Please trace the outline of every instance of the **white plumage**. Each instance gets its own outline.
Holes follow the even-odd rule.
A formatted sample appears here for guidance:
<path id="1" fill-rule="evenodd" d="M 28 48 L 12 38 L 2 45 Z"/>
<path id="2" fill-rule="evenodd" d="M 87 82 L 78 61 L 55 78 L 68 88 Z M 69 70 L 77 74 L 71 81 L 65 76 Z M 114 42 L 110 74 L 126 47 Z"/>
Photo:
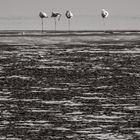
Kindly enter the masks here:
<path id="1" fill-rule="evenodd" d="M 67 10 L 65 15 L 67 15 L 65 16 L 69 19 L 73 17 L 73 13 L 71 11 Z"/>
<path id="2" fill-rule="evenodd" d="M 40 12 L 39 14 L 40 18 L 48 18 L 47 14 L 44 12 Z"/>
<path id="3" fill-rule="evenodd" d="M 109 14 L 108 11 L 107 11 L 104 9 L 102 9 L 101 17 L 102 16 L 104 18 L 108 17 Z"/>

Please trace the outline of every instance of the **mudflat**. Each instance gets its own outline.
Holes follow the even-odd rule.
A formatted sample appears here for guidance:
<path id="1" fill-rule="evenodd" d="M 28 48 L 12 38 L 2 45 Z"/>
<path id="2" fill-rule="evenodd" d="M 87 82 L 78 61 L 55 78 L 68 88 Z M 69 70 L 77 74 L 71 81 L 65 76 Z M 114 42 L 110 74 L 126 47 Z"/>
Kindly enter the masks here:
<path id="1" fill-rule="evenodd" d="M 0 122 L 0 139 L 5 139 L 9 140 L 13 139 L 36 140 L 88 140 L 125 140 L 140 139 L 140 62 L 140 32 L 134 31 L 120 31 L 98 32 L 80 32 L 76 31 L 70 32 L 46 32 L 42 33 L 38 32 L 14 31 L 10 32 L 1 31 L 0 34 Z"/>

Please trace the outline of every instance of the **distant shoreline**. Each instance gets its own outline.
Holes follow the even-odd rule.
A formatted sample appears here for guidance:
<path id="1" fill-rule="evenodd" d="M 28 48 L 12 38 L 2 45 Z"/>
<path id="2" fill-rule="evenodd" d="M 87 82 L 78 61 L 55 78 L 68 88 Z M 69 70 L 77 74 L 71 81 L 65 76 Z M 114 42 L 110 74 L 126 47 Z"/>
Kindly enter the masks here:
<path id="1" fill-rule="evenodd" d="M 140 30 L 105 30 L 107 31 L 99 30 L 73 30 L 69 31 L 65 30 L 60 30 L 56 31 L 50 30 L 45 30 L 42 32 L 39 30 L 0 30 L 0 37 L 6 37 L 27 36 L 91 36 L 95 35 L 99 36 L 106 35 L 140 35 Z"/>

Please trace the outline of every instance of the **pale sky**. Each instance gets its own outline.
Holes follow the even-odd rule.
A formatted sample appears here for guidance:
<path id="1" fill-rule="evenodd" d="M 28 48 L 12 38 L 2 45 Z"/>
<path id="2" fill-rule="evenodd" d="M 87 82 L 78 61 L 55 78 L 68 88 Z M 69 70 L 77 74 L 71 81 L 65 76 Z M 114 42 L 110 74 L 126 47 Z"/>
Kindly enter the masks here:
<path id="1" fill-rule="evenodd" d="M 75 15 L 96 15 L 100 14 L 101 9 L 108 9 L 108 10 L 110 13 L 110 15 L 124 15 L 129 16 L 129 15 L 133 16 L 137 16 L 140 15 L 140 0 L 0 0 L 0 15 L 1 17 L 13 16 L 34 16 L 38 15 L 39 10 L 40 11 L 44 11 L 49 14 L 53 11 L 59 11 L 63 13 L 68 9 L 70 9 L 74 14 Z"/>

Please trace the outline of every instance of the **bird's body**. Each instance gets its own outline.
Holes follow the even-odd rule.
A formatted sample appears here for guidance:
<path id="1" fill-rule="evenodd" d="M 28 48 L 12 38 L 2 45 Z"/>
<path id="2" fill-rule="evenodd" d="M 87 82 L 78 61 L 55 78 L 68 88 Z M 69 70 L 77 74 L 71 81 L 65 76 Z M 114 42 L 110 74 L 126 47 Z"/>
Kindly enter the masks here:
<path id="1" fill-rule="evenodd" d="M 102 16 L 104 18 L 108 17 L 109 14 L 108 11 L 107 11 L 104 9 L 102 9 L 101 17 Z"/>
<path id="2" fill-rule="evenodd" d="M 48 18 L 47 14 L 44 12 L 40 12 L 39 14 L 40 18 Z"/>
<path id="3" fill-rule="evenodd" d="M 65 15 L 67 15 L 65 16 L 69 19 L 73 17 L 73 13 L 71 11 L 67 10 Z"/>
<path id="4" fill-rule="evenodd" d="M 51 18 L 52 17 L 53 18 L 57 18 L 58 16 L 58 20 L 60 20 L 61 14 L 58 12 L 52 12 Z"/>

